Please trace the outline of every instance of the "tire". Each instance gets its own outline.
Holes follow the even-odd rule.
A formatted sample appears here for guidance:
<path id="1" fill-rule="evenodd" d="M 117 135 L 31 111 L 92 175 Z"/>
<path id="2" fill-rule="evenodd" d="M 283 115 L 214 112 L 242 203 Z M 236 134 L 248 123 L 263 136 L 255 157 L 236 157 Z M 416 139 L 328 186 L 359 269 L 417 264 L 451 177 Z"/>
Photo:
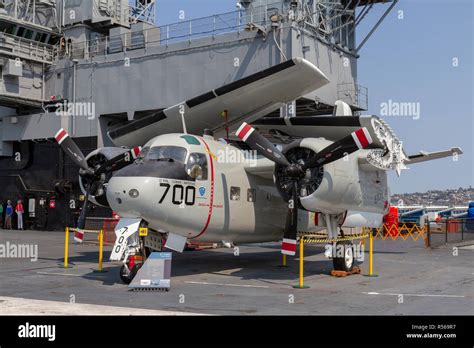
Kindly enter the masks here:
<path id="1" fill-rule="evenodd" d="M 150 248 L 146 247 L 144 249 L 145 251 L 145 255 L 147 259 L 150 255 L 151 255 L 152 251 Z"/>
<path id="2" fill-rule="evenodd" d="M 354 255 L 354 251 L 352 242 L 348 241 L 345 241 L 336 243 L 337 252 L 339 252 L 339 248 L 343 248 L 343 253 L 344 257 L 333 257 L 333 266 L 334 270 L 338 271 L 342 271 L 351 272 L 353 269 L 355 261 Z"/>
<path id="3" fill-rule="evenodd" d="M 139 269 L 141 268 L 142 264 L 136 264 L 132 269 L 129 274 L 126 274 L 126 270 L 125 265 L 122 265 L 121 269 L 120 267 L 120 277 L 123 283 L 128 284 L 126 285 L 130 284 L 136 275 Z"/>

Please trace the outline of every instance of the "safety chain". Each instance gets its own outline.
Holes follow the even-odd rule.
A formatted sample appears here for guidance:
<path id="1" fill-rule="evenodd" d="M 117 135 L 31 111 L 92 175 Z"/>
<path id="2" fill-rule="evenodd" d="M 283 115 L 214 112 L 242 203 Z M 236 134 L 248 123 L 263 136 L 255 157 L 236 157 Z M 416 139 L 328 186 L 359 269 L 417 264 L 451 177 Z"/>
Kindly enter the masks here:
<path id="1" fill-rule="evenodd" d="M 334 243 L 343 241 L 347 241 L 359 239 L 364 239 L 369 237 L 369 233 L 352 234 L 344 237 L 331 238 L 327 238 L 327 233 L 314 233 L 302 231 L 298 232 L 298 236 L 303 238 L 303 242 L 306 244 L 315 243 Z M 326 238 L 320 238 L 325 236 Z"/>
<path id="2" fill-rule="evenodd" d="M 69 228 L 69 232 L 77 232 L 90 233 L 94 233 L 99 234 L 100 232 L 100 230 L 89 230 L 74 228 Z"/>

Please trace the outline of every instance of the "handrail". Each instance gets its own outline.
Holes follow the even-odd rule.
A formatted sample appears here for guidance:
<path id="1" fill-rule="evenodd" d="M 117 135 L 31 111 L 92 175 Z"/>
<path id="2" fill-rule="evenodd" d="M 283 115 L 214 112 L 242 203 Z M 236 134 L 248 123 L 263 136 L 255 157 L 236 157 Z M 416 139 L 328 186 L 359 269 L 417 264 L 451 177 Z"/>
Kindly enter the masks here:
<path id="1" fill-rule="evenodd" d="M 123 51 L 141 46 L 145 48 L 180 42 L 193 39 L 213 36 L 227 33 L 243 31 L 249 23 L 259 24 L 264 27 L 270 22 L 267 14 L 269 10 L 273 10 L 278 4 L 282 12 L 284 6 L 280 1 L 276 3 L 257 7 L 247 10 L 238 10 L 190 20 L 186 20 L 152 28 L 146 29 L 140 32 L 133 32 L 111 36 L 104 36 L 103 38 L 84 41 L 73 44 L 70 53 L 73 58 L 86 58 L 90 56 L 99 56 Z M 141 33 L 143 41 L 141 43 L 134 45 L 130 37 L 134 38 Z M 252 20 L 255 18 L 259 19 L 256 21 Z"/>
<path id="2" fill-rule="evenodd" d="M 51 45 L 39 42 L 32 40 L 22 38 L 12 35 L 4 33 L 0 33 L 0 46 L 9 47 L 12 51 L 12 53 L 19 54 L 23 54 L 30 57 L 34 56 L 39 59 L 45 61 L 49 62 L 53 62 L 55 57 L 55 47 Z"/>

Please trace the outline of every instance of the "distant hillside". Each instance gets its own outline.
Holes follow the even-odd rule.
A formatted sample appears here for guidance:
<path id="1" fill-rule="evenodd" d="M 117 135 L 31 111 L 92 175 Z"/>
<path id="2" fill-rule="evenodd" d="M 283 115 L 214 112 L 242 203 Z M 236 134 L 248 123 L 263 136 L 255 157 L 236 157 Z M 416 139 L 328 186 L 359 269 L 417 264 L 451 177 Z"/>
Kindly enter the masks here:
<path id="1" fill-rule="evenodd" d="M 404 205 L 435 205 L 460 206 L 467 205 L 470 201 L 474 201 L 474 189 L 470 187 L 468 188 L 463 188 L 442 190 L 431 190 L 422 193 L 418 192 L 413 193 L 393 194 L 391 198 L 391 205 L 398 205 L 401 200 Z"/>

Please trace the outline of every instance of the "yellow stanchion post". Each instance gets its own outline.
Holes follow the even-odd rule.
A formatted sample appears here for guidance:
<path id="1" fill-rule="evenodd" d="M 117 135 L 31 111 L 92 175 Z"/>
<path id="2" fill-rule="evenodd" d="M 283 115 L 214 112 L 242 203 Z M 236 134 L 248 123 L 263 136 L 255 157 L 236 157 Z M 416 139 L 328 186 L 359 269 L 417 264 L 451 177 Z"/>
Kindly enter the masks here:
<path id="1" fill-rule="evenodd" d="M 369 233 L 369 274 L 365 276 L 373 277 L 377 277 L 377 275 L 374 275 L 373 272 L 373 234 L 371 230 Z"/>
<path id="2" fill-rule="evenodd" d="M 99 235 L 99 272 L 102 272 L 103 268 L 103 232 L 104 231 L 100 230 Z"/>
<path id="3" fill-rule="evenodd" d="M 283 254 L 282 257 L 282 266 L 285 267 L 287 266 L 287 261 L 286 254 Z"/>
<path id="4" fill-rule="evenodd" d="M 369 259 L 369 275 L 372 276 L 373 274 L 373 236 L 371 233 L 369 237 L 370 238 L 370 242 L 369 251 L 370 254 Z"/>
<path id="5" fill-rule="evenodd" d="M 64 253 L 64 263 L 63 268 L 68 268 L 68 258 L 69 240 L 69 229 L 70 228 L 66 227 L 65 232 Z"/>
<path id="6" fill-rule="evenodd" d="M 103 244 L 104 234 L 103 230 L 100 230 L 99 233 L 99 261 L 98 270 L 93 272 L 99 273 L 103 273 L 107 271 L 103 270 Z"/>
<path id="7" fill-rule="evenodd" d="M 299 255 L 299 284 L 292 287 L 294 288 L 305 289 L 310 287 L 306 285 L 304 285 L 304 238 L 300 236 Z"/>

